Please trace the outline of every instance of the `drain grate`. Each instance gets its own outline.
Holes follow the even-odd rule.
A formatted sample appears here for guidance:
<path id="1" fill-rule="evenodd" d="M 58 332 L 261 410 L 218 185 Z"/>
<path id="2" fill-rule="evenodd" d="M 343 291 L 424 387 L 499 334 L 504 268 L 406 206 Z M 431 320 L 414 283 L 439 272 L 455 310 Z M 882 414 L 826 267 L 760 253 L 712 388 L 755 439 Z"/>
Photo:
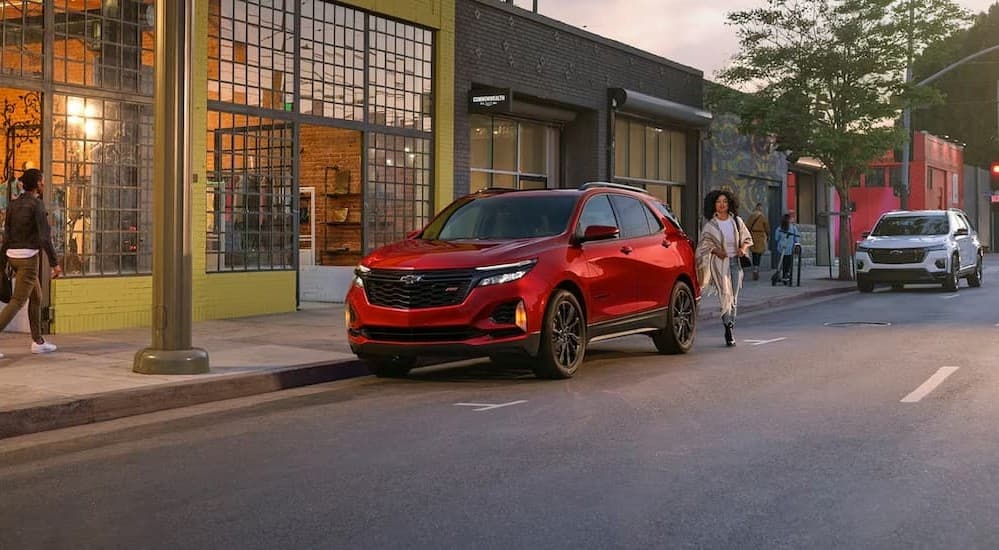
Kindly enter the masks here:
<path id="1" fill-rule="evenodd" d="M 891 326 L 891 322 L 862 321 L 849 321 L 847 322 L 834 322 L 824 323 L 824 326 L 831 327 L 882 327 Z"/>

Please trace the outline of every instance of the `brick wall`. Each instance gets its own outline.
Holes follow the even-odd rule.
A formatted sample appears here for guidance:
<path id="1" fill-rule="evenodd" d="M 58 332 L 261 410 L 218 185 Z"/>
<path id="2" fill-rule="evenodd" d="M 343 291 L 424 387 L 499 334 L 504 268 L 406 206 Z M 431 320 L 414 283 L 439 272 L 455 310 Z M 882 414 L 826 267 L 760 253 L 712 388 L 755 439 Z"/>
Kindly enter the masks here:
<path id="1" fill-rule="evenodd" d="M 321 265 L 356 265 L 360 259 L 360 254 L 347 254 L 343 251 L 361 251 L 361 223 L 362 134 L 356 131 L 327 127 L 303 125 L 300 131 L 300 187 L 315 187 L 316 264 Z M 348 208 L 347 219 L 341 222 L 336 215 L 341 208 Z"/>
<path id="2" fill-rule="evenodd" d="M 469 185 L 470 130 L 468 112 L 468 95 L 473 85 L 513 89 L 515 98 L 518 93 L 577 110 L 577 119 L 566 126 L 563 133 L 565 185 L 571 187 L 588 180 L 608 179 L 608 88 L 620 87 L 695 107 L 703 106 L 703 84 L 701 72 L 520 8 L 512 7 L 497 0 L 458 0 L 456 4 L 455 145 L 455 194 L 467 193 Z"/>

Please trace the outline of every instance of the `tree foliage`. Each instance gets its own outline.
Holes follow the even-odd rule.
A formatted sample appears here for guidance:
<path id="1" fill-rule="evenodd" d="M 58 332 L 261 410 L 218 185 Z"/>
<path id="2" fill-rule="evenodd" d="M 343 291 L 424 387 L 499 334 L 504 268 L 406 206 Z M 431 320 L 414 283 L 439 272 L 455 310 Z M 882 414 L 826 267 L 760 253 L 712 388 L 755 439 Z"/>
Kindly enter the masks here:
<path id="1" fill-rule="evenodd" d="M 966 144 L 965 163 L 986 168 L 991 161 L 999 160 L 999 116 L 996 112 L 997 88 L 999 81 L 999 50 L 976 59 L 941 77 L 930 85 L 946 97 L 946 101 L 923 110 L 915 110 L 913 114 L 913 128 L 956 139 Z M 960 30 L 924 51 L 915 63 L 914 80 L 917 82 L 968 56 L 999 44 L 999 1 L 991 6 L 988 12 L 978 14 L 969 28 Z"/>
<path id="2" fill-rule="evenodd" d="M 898 118 L 903 101 L 932 101 L 932 94 L 905 86 L 905 69 L 908 54 L 919 52 L 953 32 L 962 20 L 963 12 L 952 0 L 767 0 L 764 7 L 729 13 L 727 22 L 737 28 L 741 48 L 728 67 L 719 74 L 722 81 L 753 92 L 743 95 L 732 95 L 720 101 L 742 117 L 745 131 L 776 136 L 778 147 L 792 157 L 807 156 L 821 160 L 840 198 L 841 219 L 847 219 L 848 191 L 870 163 L 904 142 L 905 136 L 891 123 Z M 841 278 L 850 279 L 849 224 L 841 223 L 839 252 Z"/>

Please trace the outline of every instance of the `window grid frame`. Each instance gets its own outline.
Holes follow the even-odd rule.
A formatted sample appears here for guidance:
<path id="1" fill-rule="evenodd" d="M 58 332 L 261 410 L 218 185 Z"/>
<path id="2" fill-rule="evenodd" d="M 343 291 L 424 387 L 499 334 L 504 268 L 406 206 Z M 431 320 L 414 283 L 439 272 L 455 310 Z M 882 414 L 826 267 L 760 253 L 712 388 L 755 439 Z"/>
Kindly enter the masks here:
<path id="1" fill-rule="evenodd" d="M 298 210 L 294 197 L 293 162 L 294 124 L 288 121 L 261 116 L 244 115 L 218 110 L 209 110 L 208 117 L 220 122 L 216 127 L 207 129 L 208 145 L 206 168 L 209 178 L 206 190 L 206 260 L 205 269 L 207 273 L 286 271 L 295 269 L 293 243 L 295 227 L 293 223 Z M 231 118 L 232 126 L 221 126 L 221 120 Z M 221 226 L 231 222 L 231 227 Z"/>

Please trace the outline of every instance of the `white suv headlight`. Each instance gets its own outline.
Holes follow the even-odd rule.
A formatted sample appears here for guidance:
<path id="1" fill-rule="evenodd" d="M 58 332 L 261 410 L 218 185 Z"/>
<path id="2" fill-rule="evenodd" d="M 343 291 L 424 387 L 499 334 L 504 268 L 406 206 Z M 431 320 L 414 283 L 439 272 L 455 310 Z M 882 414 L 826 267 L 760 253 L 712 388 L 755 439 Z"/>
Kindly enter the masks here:
<path id="1" fill-rule="evenodd" d="M 945 243 L 942 243 L 938 244 L 926 247 L 926 251 L 928 252 L 933 251 L 945 251 L 949 248 L 947 244 Z"/>

